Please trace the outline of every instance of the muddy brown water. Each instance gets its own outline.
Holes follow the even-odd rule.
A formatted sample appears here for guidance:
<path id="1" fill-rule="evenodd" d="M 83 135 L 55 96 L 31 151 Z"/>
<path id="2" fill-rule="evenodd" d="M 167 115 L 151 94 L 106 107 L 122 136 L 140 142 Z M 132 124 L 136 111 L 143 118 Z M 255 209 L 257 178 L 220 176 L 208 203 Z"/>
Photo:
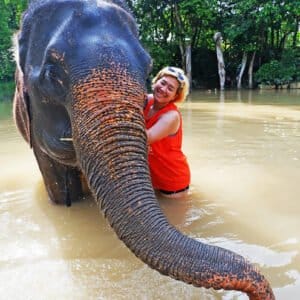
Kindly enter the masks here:
<path id="1" fill-rule="evenodd" d="M 241 254 L 257 265 L 272 284 L 277 300 L 297 300 L 300 296 L 300 128 L 300 91 L 244 91 L 239 93 L 227 91 L 223 94 L 212 91 L 195 91 L 181 107 L 184 123 L 184 150 L 190 163 L 192 174 L 191 194 L 186 202 L 159 199 L 162 208 L 170 222 L 186 234 L 198 240 L 230 249 Z M 161 275 L 138 260 L 118 239 L 91 199 L 87 198 L 69 208 L 49 203 L 36 162 L 31 151 L 17 132 L 10 115 L 0 114 L 0 299 L 146 299 L 248 299 L 245 295 L 238 292 L 213 291 L 190 286 Z M 0 103 L 0 109 L 7 109 L 7 104 Z"/>

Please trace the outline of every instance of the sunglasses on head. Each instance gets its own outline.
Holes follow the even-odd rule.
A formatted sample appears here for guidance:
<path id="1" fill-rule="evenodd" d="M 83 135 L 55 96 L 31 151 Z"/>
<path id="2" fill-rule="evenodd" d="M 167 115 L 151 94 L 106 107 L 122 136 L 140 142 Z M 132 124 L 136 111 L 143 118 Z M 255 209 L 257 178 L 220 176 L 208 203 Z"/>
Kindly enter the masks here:
<path id="1" fill-rule="evenodd" d="M 171 67 L 168 67 L 168 71 L 169 71 L 175 74 L 176 77 L 178 81 L 182 84 L 186 83 L 185 82 L 185 79 L 183 74 L 180 72 Z"/>

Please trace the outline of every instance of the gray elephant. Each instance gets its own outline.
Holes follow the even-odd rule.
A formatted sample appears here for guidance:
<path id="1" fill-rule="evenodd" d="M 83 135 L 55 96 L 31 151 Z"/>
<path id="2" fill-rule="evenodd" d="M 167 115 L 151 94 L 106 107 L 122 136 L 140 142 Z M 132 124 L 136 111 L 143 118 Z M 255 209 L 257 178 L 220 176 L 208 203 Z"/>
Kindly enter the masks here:
<path id="1" fill-rule="evenodd" d="M 53 202 L 70 205 L 72 201 L 81 196 L 85 182 L 117 235 L 135 255 L 151 267 L 163 274 L 199 287 L 242 291 L 248 294 L 251 299 L 275 299 L 272 290 L 267 281 L 254 266 L 239 255 L 225 249 L 200 243 L 182 234 L 169 224 L 161 210 L 152 188 L 147 161 L 146 135 L 142 110 L 146 92 L 145 84 L 151 65 L 151 59 L 139 42 L 136 24 L 125 3 L 121 1 L 105 1 L 47 0 L 45 1 L 32 1 L 23 16 L 17 43 L 17 56 L 16 87 L 14 103 L 14 115 L 17 126 L 24 138 L 32 147 L 45 183 L 50 198 Z"/>

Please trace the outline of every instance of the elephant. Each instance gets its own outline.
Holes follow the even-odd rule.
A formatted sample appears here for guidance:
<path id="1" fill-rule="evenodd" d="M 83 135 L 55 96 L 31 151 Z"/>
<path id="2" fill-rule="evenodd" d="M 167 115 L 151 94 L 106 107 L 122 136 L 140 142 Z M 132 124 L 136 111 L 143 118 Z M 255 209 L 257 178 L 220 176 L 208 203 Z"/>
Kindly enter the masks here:
<path id="1" fill-rule="evenodd" d="M 147 139 L 143 114 L 143 109 L 146 93 L 146 83 L 152 67 L 152 59 L 140 42 L 136 21 L 126 2 L 114 0 L 109 1 L 93 0 L 86 1 L 74 0 L 36 0 L 31 2 L 22 17 L 20 29 L 16 36 L 16 85 L 13 110 L 16 126 L 33 151 L 43 179 L 45 187 L 51 201 L 58 204 L 71 205 L 72 201 L 80 200 L 86 189 L 92 194 L 100 209 L 120 240 L 142 261 L 162 274 L 198 287 L 241 291 L 247 294 L 250 299 L 275 299 L 271 286 L 255 265 L 240 255 L 226 249 L 197 241 L 182 233 L 168 222 L 161 209 L 152 187 L 147 158 Z"/>

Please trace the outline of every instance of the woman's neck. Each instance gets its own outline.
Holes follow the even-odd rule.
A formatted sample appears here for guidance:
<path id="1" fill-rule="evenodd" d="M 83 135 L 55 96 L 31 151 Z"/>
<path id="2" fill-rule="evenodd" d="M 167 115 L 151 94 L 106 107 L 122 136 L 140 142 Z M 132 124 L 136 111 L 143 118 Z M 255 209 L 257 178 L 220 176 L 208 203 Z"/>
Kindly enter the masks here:
<path id="1" fill-rule="evenodd" d="M 158 111 L 163 108 L 167 106 L 169 103 L 170 102 L 166 103 L 159 103 L 154 97 L 153 107 L 152 105 L 153 109 L 153 110 Z"/>

